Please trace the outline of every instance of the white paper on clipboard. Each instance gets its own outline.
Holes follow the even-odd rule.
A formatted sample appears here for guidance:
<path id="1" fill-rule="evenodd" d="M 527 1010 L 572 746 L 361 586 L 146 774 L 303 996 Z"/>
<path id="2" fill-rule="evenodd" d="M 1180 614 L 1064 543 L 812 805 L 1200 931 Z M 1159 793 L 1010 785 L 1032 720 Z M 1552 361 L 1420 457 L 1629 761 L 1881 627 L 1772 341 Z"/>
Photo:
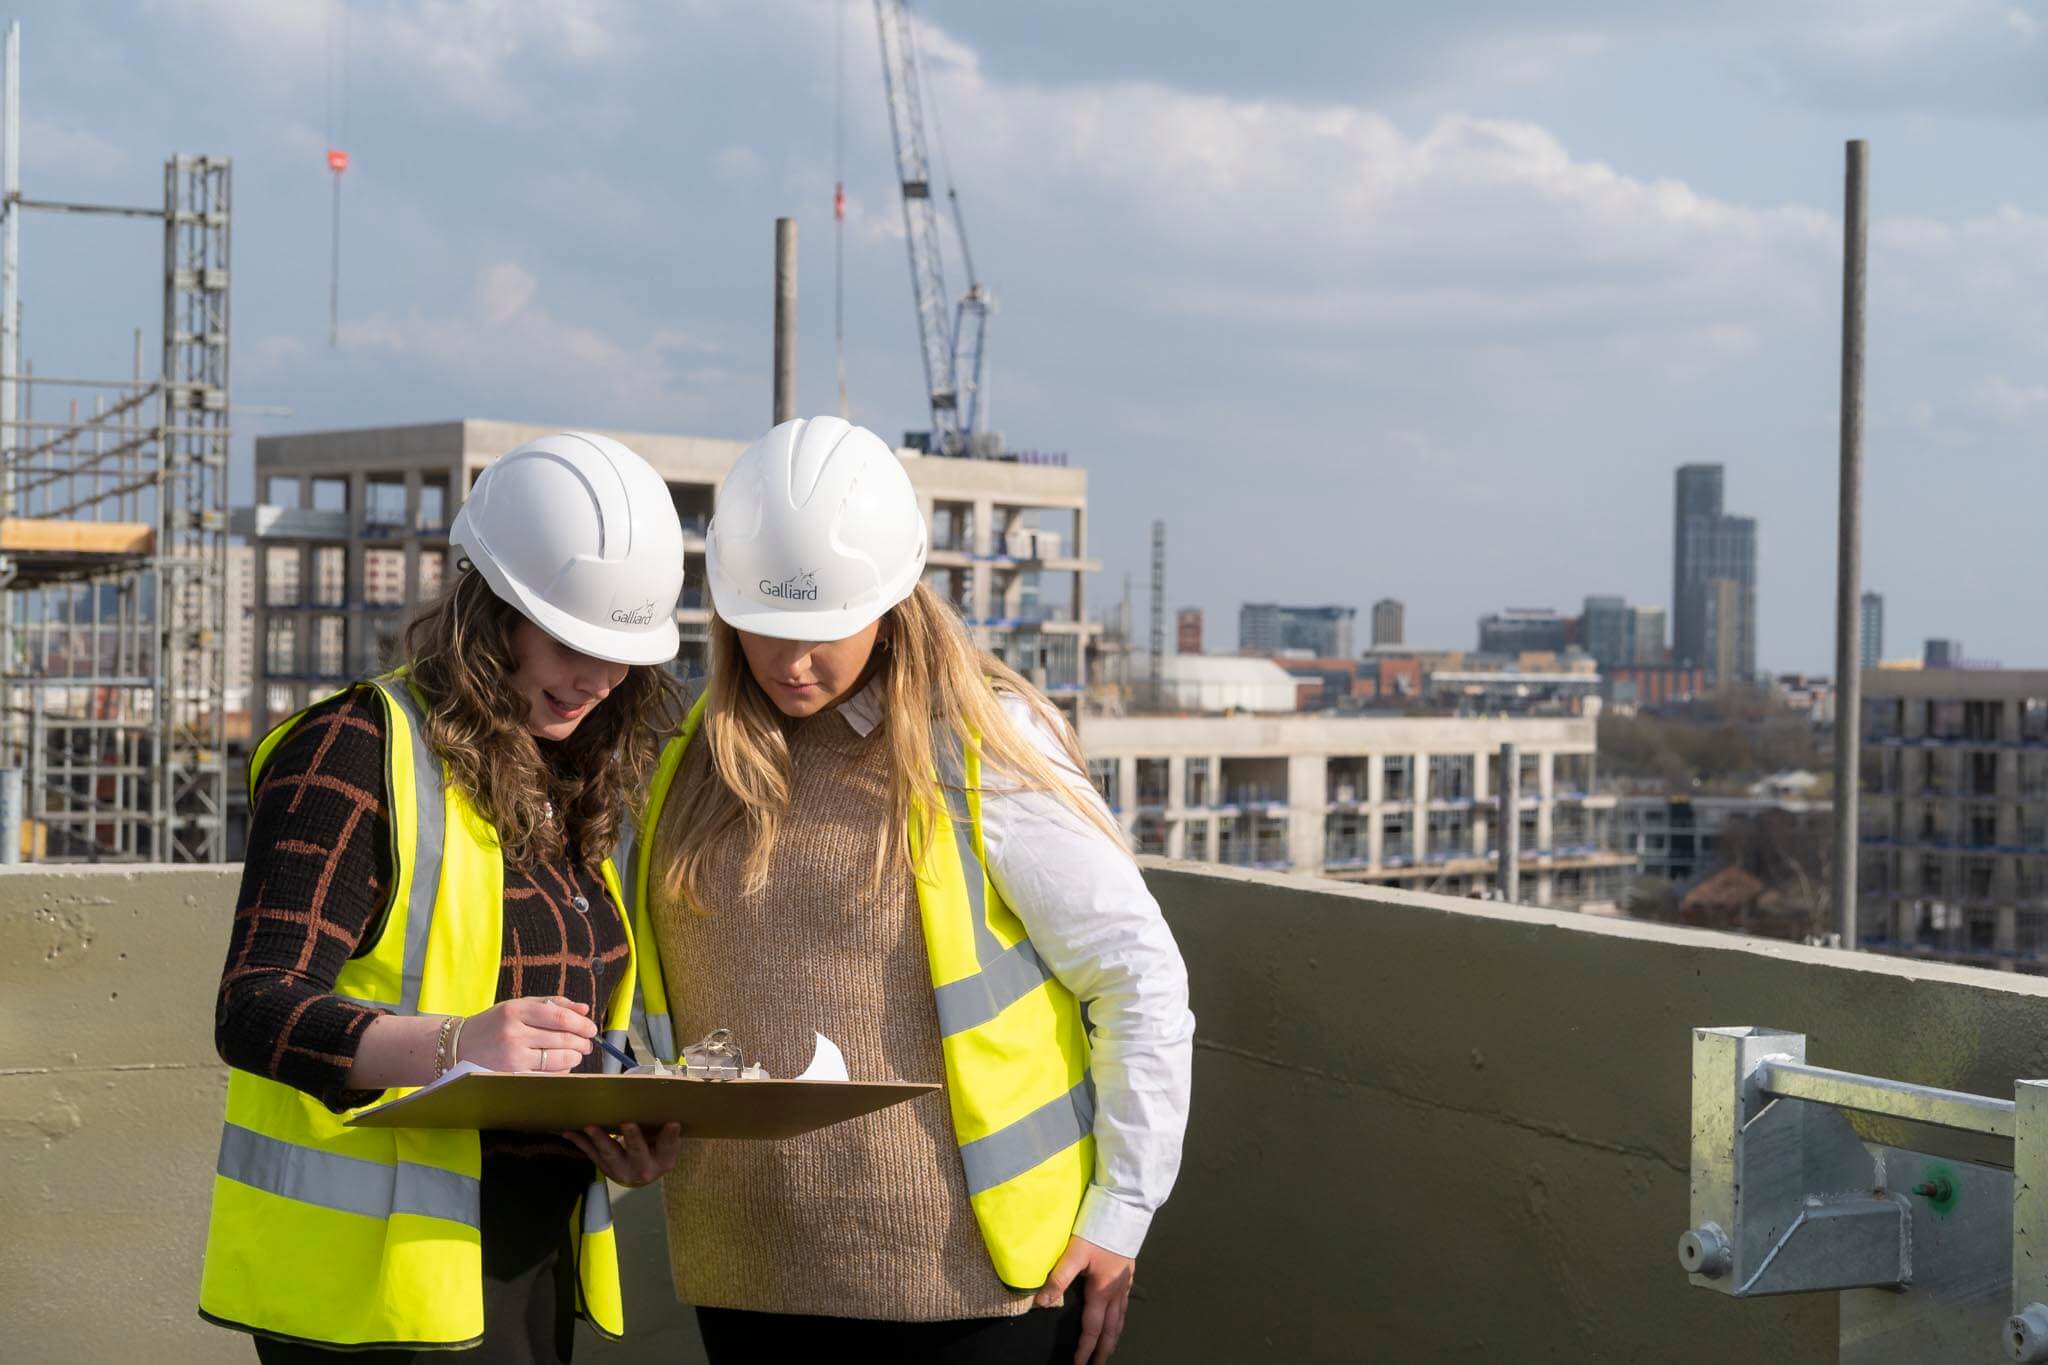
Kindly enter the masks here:
<path id="1" fill-rule="evenodd" d="M 848 1082 L 850 1078 L 841 1050 L 828 1038 L 821 1033 L 814 1033 L 814 1055 L 806 1069 L 793 1079 L 799 1080 Z"/>

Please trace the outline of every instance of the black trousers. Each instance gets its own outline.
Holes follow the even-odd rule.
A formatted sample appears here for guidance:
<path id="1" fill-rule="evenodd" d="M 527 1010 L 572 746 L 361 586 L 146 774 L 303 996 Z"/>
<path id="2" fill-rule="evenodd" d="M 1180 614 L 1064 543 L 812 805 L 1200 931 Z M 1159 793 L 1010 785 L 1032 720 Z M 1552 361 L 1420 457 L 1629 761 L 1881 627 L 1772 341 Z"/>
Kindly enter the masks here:
<path id="1" fill-rule="evenodd" d="M 256 1355 L 261 1365 L 498 1365 L 570 1365 L 576 1322 L 575 1252 L 569 1230 L 570 1216 L 590 1177 L 588 1166 L 564 1161 L 495 1161 L 486 1153 L 480 1201 L 484 1335 L 478 1347 L 465 1351 L 396 1349 L 338 1350 L 319 1345 L 256 1337 Z"/>
<path id="2" fill-rule="evenodd" d="M 1062 1309 L 1035 1309 L 1016 1317 L 928 1322 L 896 1322 L 836 1317 L 775 1314 L 699 1307 L 696 1312 L 709 1365 L 747 1365 L 759 1361 L 818 1359 L 884 1360 L 894 1365 L 1070 1365 L 1080 1342 L 1083 1295 L 1078 1285 L 1069 1291 Z"/>

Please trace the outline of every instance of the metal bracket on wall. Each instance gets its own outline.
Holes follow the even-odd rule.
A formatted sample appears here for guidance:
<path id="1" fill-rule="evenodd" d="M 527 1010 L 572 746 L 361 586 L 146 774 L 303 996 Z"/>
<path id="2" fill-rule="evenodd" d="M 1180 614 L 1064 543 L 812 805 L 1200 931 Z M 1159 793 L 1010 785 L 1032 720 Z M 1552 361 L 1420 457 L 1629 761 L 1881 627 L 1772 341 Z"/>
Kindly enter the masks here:
<path id="1" fill-rule="evenodd" d="M 2048 1362 L 2048 1082 L 2019 1081 L 2018 1102 L 1809 1066 L 1804 1035 L 1765 1028 L 1695 1028 L 1692 1043 L 1691 1227 L 1679 1238 L 1679 1258 L 1693 1285 L 1740 1298 L 1792 1293 L 1841 1293 L 1840 1361 L 1862 1364 L 1981 1359 L 1993 1332 L 2011 1360 Z M 2014 1141 L 2014 1171 L 1863 1141 L 1845 1116 L 1851 1111 Z"/>

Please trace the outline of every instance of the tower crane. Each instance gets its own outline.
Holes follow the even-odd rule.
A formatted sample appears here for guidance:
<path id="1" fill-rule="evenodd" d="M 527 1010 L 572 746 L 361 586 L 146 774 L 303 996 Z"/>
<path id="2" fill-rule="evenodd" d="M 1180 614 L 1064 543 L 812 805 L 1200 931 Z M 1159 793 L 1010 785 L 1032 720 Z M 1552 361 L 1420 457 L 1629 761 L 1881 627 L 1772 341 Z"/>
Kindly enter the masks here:
<path id="1" fill-rule="evenodd" d="M 875 0 L 885 92 L 889 107 L 920 340 L 933 424 L 923 443 L 932 453 L 957 457 L 994 458 L 1000 453 L 1001 435 L 987 431 L 986 335 L 995 300 L 976 273 L 956 189 L 948 182 L 947 194 L 968 287 L 953 301 L 946 286 L 938 208 L 933 200 L 920 85 L 920 66 L 908 0 Z"/>

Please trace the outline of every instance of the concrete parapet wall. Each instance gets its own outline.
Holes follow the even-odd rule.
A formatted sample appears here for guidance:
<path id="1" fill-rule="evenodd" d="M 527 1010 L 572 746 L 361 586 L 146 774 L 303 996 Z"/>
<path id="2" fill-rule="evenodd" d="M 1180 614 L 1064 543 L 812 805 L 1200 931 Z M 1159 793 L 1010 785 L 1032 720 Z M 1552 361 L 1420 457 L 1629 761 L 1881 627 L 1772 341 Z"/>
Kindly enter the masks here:
<path id="1" fill-rule="evenodd" d="M 1834 1360 L 1835 1305 L 1823 1296 L 1739 1303 L 1687 1287 L 1673 1250 L 1687 1216 L 1688 1028 L 1703 1024 L 1767 1024 L 1808 1031 L 1813 1062 L 2005 1096 L 2015 1076 L 2048 1074 L 2048 982 L 1373 888 L 1149 862 L 1147 871 L 1190 962 L 1199 1027 L 1194 1120 L 1180 1186 L 1146 1246 L 1124 1357 L 1133 1361 Z M 60 1362 L 145 1358 L 155 1365 L 253 1358 L 247 1347 L 192 1314 L 225 1074 L 211 1047 L 212 1005 L 239 869 L 52 870 L 0 870 L 0 1331 L 8 1359 Z M 697 1360 L 694 1326 L 669 1297 L 658 1197 L 643 1191 L 620 1205 L 632 1339 L 579 1352 L 583 1360 Z"/>

